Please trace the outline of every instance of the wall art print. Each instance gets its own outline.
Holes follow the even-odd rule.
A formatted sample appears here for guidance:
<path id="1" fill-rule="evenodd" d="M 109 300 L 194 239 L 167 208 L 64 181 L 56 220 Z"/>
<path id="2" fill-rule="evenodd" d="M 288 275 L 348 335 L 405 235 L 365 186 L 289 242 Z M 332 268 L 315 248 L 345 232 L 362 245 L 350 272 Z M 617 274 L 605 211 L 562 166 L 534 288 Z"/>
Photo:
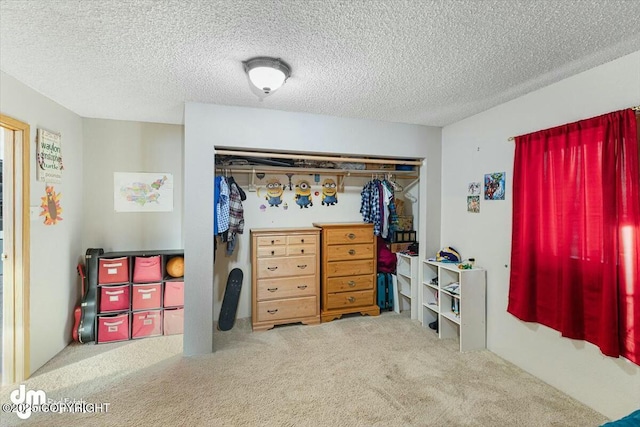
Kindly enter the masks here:
<path id="1" fill-rule="evenodd" d="M 505 172 L 494 172 L 496 173 L 485 174 L 484 179 L 484 200 L 505 200 Z"/>
<path id="2" fill-rule="evenodd" d="M 39 216 L 44 216 L 44 225 L 56 225 L 59 220 L 60 222 L 63 218 L 60 216 L 62 212 L 62 208 L 60 204 L 61 194 L 57 194 L 53 186 L 46 186 L 45 191 L 45 196 L 40 198 L 42 202 L 41 205 L 42 210 Z"/>
<path id="3" fill-rule="evenodd" d="M 320 185 L 320 175 L 315 175 L 312 179 L 305 176 L 300 179 L 294 178 L 294 174 L 286 174 L 286 176 L 279 176 L 275 175 L 267 176 L 255 174 L 261 182 L 256 187 L 256 194 L 261 203 L 257 205 L 261 212 L 266 212 L 274 208 L 280 208 L 284 210 L 288 210 L 290 206 L 297 206 L 301 210 L 308 209 L 317 206 L 335 206 L 338 202 L 338 191 L 335 177 L 326 177 Z"/>
<path id="4" fill-rule="evenodd" d="M 173 211 L 173 176 L 169 173 L 123 173 L 114 172 L 114 208 L 116 212 L 169 212 Z"/>
<path id="5" fill-rule="evenodd" d="M 473 196 L 479 196 L 481 193 L 481 183 L 479 182 L 472 182 L 468 184 L 468 195 Z"/>
<path id="6" fill-rule="evenodd" d="M 301 180 L 296 183 L 295 188 L 295 194 L 294 199 L 297 205 L 301 208 L 308 208 L 309 206 L 313 206 L 312 196 L 311 191 L 311 187 L 310 183 L 306 180 Z"/>
<path id="7" fill-rule="evenodd" d="M 272 176 L 267 178 L 267 180 L 264 191 L 260 191 L 263 189 L 260 187 L 257 188 L 257 196 L 260 198 L 264 198 L 267 202 L 269 207 L 280 207 L 284 202 L 284 191 L 286 187 L 282 183 L 279 177 Z M 262 207 L 261 205 L 261 210 L 265 210 Z"/>
<path id="8" fill-rule="evenodd" d="M 479 213 L 480 211 L 480 196 L 467 196 L 467 211 L 471 213 Z"/>
<path id="9" fill-rule="evenodd" d="M 337 185 L 334 179 L 328 178 L 323 181 L 322 188 L 322 200 L 321 205 L 332 206 L 338 203 L 337 194 Z"/>

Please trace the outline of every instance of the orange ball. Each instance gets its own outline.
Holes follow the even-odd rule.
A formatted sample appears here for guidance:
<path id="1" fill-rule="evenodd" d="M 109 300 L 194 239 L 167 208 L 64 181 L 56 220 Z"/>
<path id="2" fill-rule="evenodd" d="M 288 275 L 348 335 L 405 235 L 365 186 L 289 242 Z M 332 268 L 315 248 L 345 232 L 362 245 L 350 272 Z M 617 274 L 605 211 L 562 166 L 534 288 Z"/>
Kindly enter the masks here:
<path id="1" fill-rule="evenodd" d="M 184 258 L 180 256 L 177 256 L 172 258 L 167 262 L 166 266 L 166 270 L 169 275 L 173 277 L 182 277 L 184 274 Z"/>

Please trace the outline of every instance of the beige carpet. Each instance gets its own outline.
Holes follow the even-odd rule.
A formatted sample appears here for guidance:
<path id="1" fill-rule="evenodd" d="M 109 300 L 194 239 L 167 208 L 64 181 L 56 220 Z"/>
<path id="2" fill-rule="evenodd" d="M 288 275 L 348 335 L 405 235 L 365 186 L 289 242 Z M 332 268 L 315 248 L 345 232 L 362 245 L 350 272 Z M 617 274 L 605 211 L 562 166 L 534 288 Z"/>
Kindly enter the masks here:
<path id="1" fill-rule="evenodd" d="M 278 327 L 270 331 L 253 333 L 247 319 L 238 321 L 231 332 L 215 332 L 216 353 L 188 358 L 181 356 L 182 336 L 159 337 L 121 343 L 94 345 L 71 345 L 26 381 L 27 389 L 43 389 L 52 400 L 83 399 L 90 403 L 110 403 L 108 412 L 101 414 L 34 414 L 24 423 L 13 414 L 1 413 L 1 425 L 84 426 L 581 426 L 599 426 L 606 418 L 487 351 L 459 353 L 456 341 L 444 341 L 403 314 L 385 313 L 378 317 L 356 315 L 316 326 L 292 325 Z M 2 402 L 7 402 L 11 388 L 4 387 L 1 394 Z"/>

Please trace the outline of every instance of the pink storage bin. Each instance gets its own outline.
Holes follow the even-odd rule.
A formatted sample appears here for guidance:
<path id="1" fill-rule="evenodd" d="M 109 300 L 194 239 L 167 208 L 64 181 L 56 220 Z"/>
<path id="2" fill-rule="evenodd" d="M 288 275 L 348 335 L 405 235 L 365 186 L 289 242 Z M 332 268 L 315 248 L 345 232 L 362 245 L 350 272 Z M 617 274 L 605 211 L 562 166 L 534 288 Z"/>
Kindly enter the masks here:
<path id="1" fill-rule="evenodd" d="M 143 257 L 135 257 L 133 273 L 133 283 L 148 283 L 162 281 L 162 274 L 161 257 L 159 256 Z"/>
<path id="2" fill-rule="evenodd" d="M 129 310 L 130 298 L 130 288 L 128 284 L 127 285 L 109 286 L 100 286 L 100 298 L 99 313 Z"/>
<path id="3" fill-rule="evenodd" d="M 101 284 L 124 283 L 129 281 L 129 263 L 127 257 L 122 257 L 120 258 L 100 258 L 98 261 L 99 268 L 98 275 L 98 283 Z"/>
<path id="4" fill-rule="evenodd" d="M 98 327 L 97 342 L 99 343 L 128 340 L 130 338 L 129 331 L 129 313 L 125 314 L 110 316 L 98 316 Z"/>
<path id="5" fill-rule="evenodd" d="M 168 281 L 170 282 L 165 282 L 163 306 L 167 307 L 184 306 L 184 281 Z"/>
<path id="6" fill-rule="evenodd" d="M 155 283 L 151 284 L 132 284 L 132 310 L 139 310 L 161 308 L 161 299 L 162 287 L 161 283 Z"/>
<path id="7" fill-rule="evenodd" d="M 163 315 L 163 335 L 183 334 L 184 314 L 184 309 L 165 309 Z"/>
<path id="8" fill-rule="evenodd" d="M 132 337 L 135 338 L 147 337 L 151 336 L 162 335 L 162 328 L 163 324 L 162 319 L 162 310 L 152 310 L 150 311 L 132 313 Z"/>

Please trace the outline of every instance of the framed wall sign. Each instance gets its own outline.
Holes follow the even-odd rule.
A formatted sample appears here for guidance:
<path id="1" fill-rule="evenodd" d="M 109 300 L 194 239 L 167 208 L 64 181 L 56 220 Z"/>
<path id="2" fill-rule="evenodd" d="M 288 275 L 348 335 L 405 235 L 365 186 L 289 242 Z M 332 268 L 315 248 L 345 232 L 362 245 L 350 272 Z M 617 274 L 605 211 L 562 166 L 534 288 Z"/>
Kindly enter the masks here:
<path id="1" fill-rule="evenodd" d="M 36 152 L 37 158 L 37 170 L 36 177 L 37 181 L 42 181 L 48 183 L 61 183 L 62 179 L 63 163 L 61 149 L 61 135 L 41 129 L 37 129 L 37 148 Z"/>

